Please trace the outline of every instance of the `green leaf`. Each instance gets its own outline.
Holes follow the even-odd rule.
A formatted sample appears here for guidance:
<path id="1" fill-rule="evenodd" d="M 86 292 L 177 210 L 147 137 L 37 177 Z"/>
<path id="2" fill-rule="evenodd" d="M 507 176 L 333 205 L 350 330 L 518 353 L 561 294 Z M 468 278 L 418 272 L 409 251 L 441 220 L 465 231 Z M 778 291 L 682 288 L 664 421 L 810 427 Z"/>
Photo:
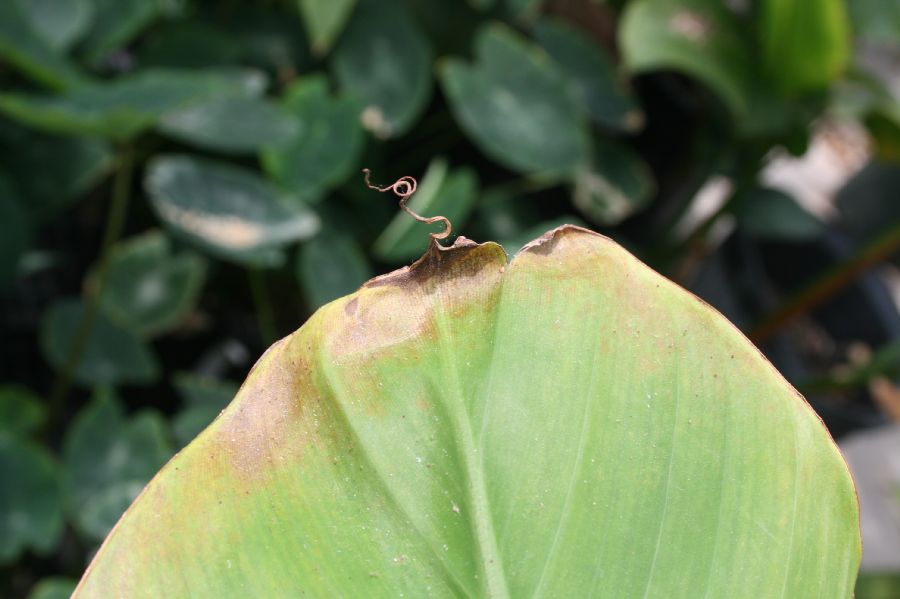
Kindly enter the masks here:
<path id="1" fill-rule="evenodd" d="M 20 203 L 31 219 L 36 222 L 44 221 L 54 216 L 78 199 L 108 173 L 113 162 L 111 149 L 105 142 L 87 139 L 56 137 L 36 132 L 4 120 L 0 120 L 0 163 L 11 173 L 16 175 L 15 182 L 25 201 Z"/>
<path id="2" fill-rule="evenodd" d="M 804 209 L 790 196 L 778 190 L 769 188 L 754 188 L 746 193 L 741 202 L 736 214 L 739 226 L 750 234 L 762 239 L 785 240 L 804 240 L 818 237 L 824 232 L 824 222 Z"/>
<path id="3" fill-rule="evenodd" d="M 137 62 L 144 68 L 151 67 L 184 68 L 199 69 L 221 67 L 240 63 L 241 48 L 227 30 L 204 21 L 192 19 L 180 19 L 163 23 L 148 33 L 138 50 Z"/>
<path id="4" fill-rule="evenodd" d="M 474 205 L 478 192 L 478 181 L 474 171 L 465 167 L 450 172 L 447 161 L 439 158 L 432 161 L 427 170 L 417 191 L 407 204 L 411 210 L 425 217 L 440 215 L 448 218 L 458 233 Z M 427 225 L 418 222 L 404 212 L 398 211 L 393 219 L 376 240 L 373 246 L 373 253 L 382 260 L 396 263 L 406 261 L 421 255 L 428 245 L 430 237 L 428 233 L 440 233 L 444 227 L 443 223 Z"/>
<path id="5" fill-rule="evenodd" d="M 346 24 L 358 0 L 298 0 L 298 4 L 311 45 L 313 52 L 318 55 L 326 54 Z"/>
<path id="6" fill-rule="evenodd" d="M 583 226 L 587 227 L 583 220 L 576 216 L 570 215 L 563 215 L 553 219 L 542 221 L 527 228 L 521 230 L 515 234 L 502 236 L 499 242 L 506 252 L 511 256 L 516 254 L 525 246 L 537 237 L 541 235 L 545 232 L 562 226 L 571 225 L 580 227 Z"/>
<path id="7" fill-rule="evenodd" d="M 254 152 L 263 146 L 284 143 L 296 137 L 300 127 L 297 121 L 277 105 L 266 99 L 235 96 L 227 97 L 214 98 L 165 115 L 160 122 L 158 128 L 164 134 L 201 148 L 236 154 Z"/>
<path id="8" fill-rule="evenodd" d="M 619 75 L 611 58 L 583 32 L 559 20 L 545 19 L 535 24 L 534 33 L 537 41 L 557 64 L 560 70 L 567 78 L 569 86 L 595 122 L 610 129 L 631 132 L 638 130 L 643 126 L 645 118 L 633 95 Z"/>
<path id="9" fill-rule="evenodd" d="M 850 59 L 851 41 L 850 23 L 843 0 L 761 0 L 756 7 L 758 14 L 757 36 L 761 49 L 764 69 L 770 80 L 774 81 L 781 90 L 788 93 L 799 93 L 826 87 L 843 72 Z"/>
<path id="10" fill-rule="evenodd" d="M 163 418 L 157 413 L 148 411 L 127 418 L 119 401 L 109 393 L 101 393 L 77 415 L 67 432 L 63 442 L 63 460 L 66 494 L 66 505 L 70 516 L 79 532 L 89 539 L 96 540 L 103 538 L 152 476 L 166 461 L 172 453 Z"/>
<path id="11" fill-rule="evenodd" d="M 101 313 L 97 313 L 94 319 L 82 351 L 80 360 L 74 372 L 75 380 L 85 386 L 153 383 L 159 376 L 159 365 L 152 351 L 133 334 L 110 321 Z M 81 302 L 76 299 L 64 299 L 52 304 L 45 312 L 41 326 L 40 341 L 43 353 L 48 362 L 60 372 L 65 368 L 85 314 Z"/>
<path id="12" fill-rule="evenodd" d="M 750 53 L 739 23 L 722 3 L 703 0 L 635 0 L 628 3 L 619 26 L 619 42 L 625 66 L 634 74 L 657 70 L 672 69 L 695 78 L 717 92 L 725 104 L 738 117 L 747 114 L 753 73 Z"/>
<path id="13" fill-rule="evenodd" d="M 156 214 L 173 232 L 215 256 L 248 265 L 277 266 L 285 260 L 282 248 L 287 244 L 310 237 L 319 230 L 318 216 L 296 198 L 283 195 L 255 173 L 229 164 L 182 155 L 170 155 L 151 160 L 144 185 Z"/>
<path id="14" fill-rule="evenodd" d="M 0 4 L 0 58 L 21 70 L 36 81 L 55 89 L 61 89 L 81 81 L 81 76 L 73 65 L 46 43 L 34 29 L 21 9 L 20 2 L 13 0 L 2 0 Z"/>
<path id="15" fill-rule="evenodd" d="M 174 375 L 174 385 L 181 397 L 185 400 L 186 404 L 178 413 L 173 420 L 172 424 L 174 437 L 180 448 L 185 446 L 214 420 L 227 405 L 237 392 L 239 387 L 236 383 L 212 378 L 184 373 Z"/>
<path id="16" fill-rule="evenodd" d="M 497 244 L 466 241 L 442 250 L 434 245 L 419 263 L 375 279 L 356 293 L 323 307 L 299 331 L 270 348 L 224 413 L 161 471 L 98 552 L 75 597 L 145 596 L 500 597 L 849 597 L 861 555 L 857 501 L 848 469 L 820 419 L 738 330 L 708 306 L 645 266 L 609 239 L 570 226 L 552 232 L 523 249 L 510 264 Z"/>
<path id="17" fill-rule="evenodd" d="M 889 46 L 896 43 L 900 36 L 900 4 L 887 0 L 855 0 L 845 4 L 853 25 L 853 31 L 855 38 L 882 44 Z"/>
<path id="18" fill-rule="evenodd" d="M 271 177 L 308 202 L 318 202 L 335 185 L 345 180 L 357 165 L 363 147 L 364 135 L 358 119 L 359 105 L 355 99 L 346 96 L 334 97 L 329 93 L 327 80 L 324 76 L 315 75 L 294 81 L 285 93 L 284 106 L 300 123 L 290 139 L 266 149 L 261 156 L 263 167 Z"/>
<path id="19" fill-rule="evenodd" d="M 566 91 L 566 80 L 542 52 L 505 26 L 494 24 L 481 29 L 476 39 L 477 63 L 470 65 L 455 59 L 449 59 L 441 66 L 440 75 L 444 90 L 456 119 L 465 132 L 486 155 L 504 166 L 523 172 L 549 171 L 554 172 L 571 170 L 588 158 L 589 148 L 587 131 L 576 102 Z"/>
<path id="20" fill-rule="evenodd" d="M 310 307 L 315 308 L 354 291 L 374 275 L 363 251 L 356 239 L 327 227 L 315 237 L 301 245 L 298 250 L 295 271 L 304 295 Z"/>
<path id="21" fill-rule="evenodd" d="M 900 594 L 900 573 L 894 572 L 861 572 L 855 588 L 854 599 L 896 599 Z"/>
<path id="22" fill-rule="evenodd" d="M 528 20 L 534 18 L 537 14 L 540 8 L 541 0 L 505 0 L 505 4 L 507 11 L 510 15 L 519 19 L 520 20 Z"/>
<path id="23" fill-rule="evenodd" d="M 31 222 L 22 206 L 25 202 L 4 172 L 0 170 L 0 289 L 8 286 L 15 278 L 18 272 L 20 260 L 29 246 L 31 235 Z"/>
<path id="24" fill-rule="evenodd" d="M 405 134 L 424 110 L 431 94 L 432 76 L 432 51 L 425 36 L 405 9 L 394 0 L 361 0 L 332 56 L 333 71 L 341 86 L 356 95 L 363 105 L 362 118 L 363 125 L 377 136 L 384 139 Z"/>
<path id="25" fill-rule="evenodd" d="M 46 44 L 56 51 L 66 50 L 82 36 L 90 25 L 94 15 L 94 6 L 91 0 L 14 0 L 29 21 L 34 32 L 40 36 Z"/>
<path id="26" fill-rule="evenodd" d="M 604 225 L 615 225 L 647 206 L 655 190 L 655 185 L 650 169 L 637 154 L 627 146 L 607 140 L 603 141 L 597 140 L 595 144 L 595 153 L 592 167 L 580 170 L 576 176 L 572 202 L 592 221 Z"/>
<path id="27" fill-rule="evenodd" d="M 194 308 L 205 279 L 206 263 L 203 258 L 191 252 L 182 252 L 173 256 L 168 238 L 162 232 L 152 231 L 114 246 L 110 254 L 106 282 L 101 295 L 101 307 L 109 318 L 125 328 L 145 337 L 152 337 L 177 327 L 188 313 Z"/>
<path id="28" fill-rule="evenodd" d="M 57 464 L 46 450 L 31 442 L 0 430 L 0 483 L 0 564 L 7 564 L 15 561 L 24 550 L 31 549 L 43 555 L 55 547 L 63 530 L 62 505 Z"/>
<path id="29" fill-rule="evenodd" d="M 128 42 L 162 15 L 165 0 L 92 0 L 95 7 L 95 17 L 83 43 L 81 50 L 89 62 L 98 63 L 108 55 Z"/>
<path id="30" fill-rule="evenodd" d="M 25 437 L 37 430 L 44 421 L 46 416 L 46 410 L 39 397 L 27 388 L 19 385 L 6 384 L 0 387 L 0 434 L 5 433 Z"/>
<path id="31" fill-rule="evenodd" d="M 28 599 L 69 599 L 73 593 L 75 589 L 77 581 L 71 579 L 59 577 L 49 577 L 41 580 L 32 590 L 28 596 Z"/>
<path id="32" fill-rule="evenodd" d="M 127 140 L 151 127 L 164 115 L 210 99 L 230 95 L 258 93 L 261 86 L 259 73 L 249 71 L 205 71 L 201 73 L 166 69 L 149 69 L 105 83 L 83 85 L 62 96 L 48 96 L 19 93 L 0 94 L 0 111 L 29 126 L 55 133 L 104 137 L 116 140 Z"/>

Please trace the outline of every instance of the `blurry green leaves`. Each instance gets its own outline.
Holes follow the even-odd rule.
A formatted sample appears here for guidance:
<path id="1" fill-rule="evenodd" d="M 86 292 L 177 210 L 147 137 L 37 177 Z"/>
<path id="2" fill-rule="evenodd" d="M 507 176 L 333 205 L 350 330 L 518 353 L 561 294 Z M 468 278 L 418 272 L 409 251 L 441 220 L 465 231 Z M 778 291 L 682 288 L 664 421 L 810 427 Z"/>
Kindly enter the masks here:
<path id="1" fill-rule="evenodd" d="M 0 434 L 5 433 L 21 436 L 26 436 L 36 431 L 43 422 L 46 415 L 46 410 L 39 397 L 26 388 L 18 385 L 5 385 L 0 387 Z"/>
<path id="2" fill-rule="evenodd" d="M 109 318 L 125 328 L 142 336 L 152 336 L 170 330 L 179 324 L 195 304 L 205 278 L 206 263 L 203 258 L 191 252 L 182 252 L 172 256 L 169 240 L 161 232 L 151 232 L 117 245 L 111 252 L 106 281 L 101 293 L 101 307 Z"/>
<path id="3" fill-rule="evenodd" d="M 326 53 L 330 48 L 349 18 L 356 4 L 356 0 L 297 0 L 298 4 L 314 53 L 321 55 Z"/>
<path id="4" fill-rule="evenodd" d="M 28 599 L 69 599 L 74 591 L 78 581 L 60 577 L 52 577 L 41 580 L 32 590 L 28 596 Z"/>
<path id="5" fill-rule="evenodd" d="M 34 30 L 49 46 L 58 51 L 70 48 L 87 30 L 91 23 L 94 16 L 94 7 L 93 0 L 13 0 L 25 14 Z"/>
<path id="6" fill-rule="evenodd" d="M 333 54 L 332 65 L 335 76 L 342 87 L 351 92 L 363 103 L 362 118 L 363 125 L 381 139 L 404 134 L 422 113 L 431 94 L 432 80 L 432 51 L 425 36 L 403 6 L 393 0 L 361 0 Z"/>
<path id="7" fill-rule="evenodd" d="M 747 192 L 740 200 L 736 215 L 742 229 L 759 238 L 777 240 L 797 240 L 815 238 L 824 231 L 824 223 L 799 205 L 792 197 L 778 190 L 769 188 L 754 188 Z"/>
<path id="8" fill-rule="evenodd" d="M 30 77 L 47 86 L 58 89 L 66 87 L 78 81 L 80 76 L 74 66 L 55 50 L 35 29 L 23 11 L 20 2 L 16 0 L 5 0 L 0 3 L 0 58 L 4 59 Z"/>
<path id="9" fill-rule="evenodd" d="M 180 447 L 186 445 L 195 437 L 220 413 L 236 394 L 239 387 L 237 383 L 210 378 L 184 373 L 174 375 L 174 386 L 186 404 L 175 417 L 172 424 L 175 440 Z"/>
<path id="10" fill-rule="evenodd" d="M 166 115 L 160 121 L 159 130 L 169 136 L 203 148 L 230 153 L 253 152 L 266 145 L 283 143 L 295 137 L 299 128 L 297 122 L 277 105 L 264 99 L 238 96 L 226 96 L 199 103 Z"/>
<path id="11" fill-rule="evenodd" d="M 325 228 L 319 235 L 300 246 L 296 261 L 296 273 L 304 295 L 311 308 L 316 308 L 338 298 L 353 292 L 363 283 L 374 275 L 363 251 L 355 239 L 331 228 Z"/>
<path id="12" fill-rule="evenodd" d="M 284 195 L 254 172 L 225 163 L 178 155 L 155 158 L 149 165 L 144 185 L 155 211 L 174 233 L 219 257 L 252 266 L 279 266 L 284 260 L 283 246 L 314 235 L 320 226 L 318 216 L 296 198 Z"/>
<path id="13" fill-rule="evenodd" d="M 803 92 L 823 88 L 843 72 L 850 58 L 850 29 L 844 0 L 761 0 L 755 9 L 759 11 L 758 33 L 766 75 L 785 93 Z"/>
<path id="14" fill-rule="evenodd" d="M 618 73 L 610 57 L 585 34 L 579 30 L 560 21 L 547 19 L 536 23 L 534 31 L 536 40 L 557 64 L 559 68 L 568 78 L 568 84 L 587 109 L 589 115 L 596 123 L 614 130 L 633 131 L 641 127 L 644 121 L 644 116 L 630 91 Z"/>
<path id="15" fill-rule="evenodd" d="M 599 140 L 595 143 L 591 167 L 580 169 L 575 179 L 573 201 L 576 207 L 593 222 L 603 225 L 615 225 L 648 205 L 655 190 L 655 184 L 650 169 L 631 148 L 623 144 Z"/>
<path id="16" fill-rule="evenodd" d="M 485 154 L 508 168 L 523 172 L 554 172 L 569 171 L 587 160 L 589 153 L 589 138 L 577 102 L 567 91 L 566 81 L 545 54 L 506 27 L 498 24 L 486 27 L 480 31 L 476 39 L 476 62 L 471 65 L 457 59 L 449 59 L 439 70 L 445 94 L 461 127 Z"/>
<path id="17" fill-rule="evenodd" d="M 752 66 L 742 31 L 735 17 L 723 3 L 704 0 L 634 0 L 628 4 L 620 23 L 619 39 L 625 65 L 631 72 L 638 73 L 661 69 L 675 69 L 696 78 L 717 92 L 735 116 L 744 115 L 748 109 L 748 91 L 750 87 Z"/>
<path id="18" fill-rule="evenodd" d="M 32 549 L 40 553 L 50 551 L 56 544 L 63 529 L 62 501 L 58 479 L 58 467 L 46 450 L 26 438 L 17 436 L 7 431 L 0 430 L 0 520 L 0 565 L 15 560 L 23 550 Z"/>
<path id="19" fill-rule="evenodd" d="M 109 83 L 83 84 L 60 96 L 42 96 L 18 93 L 0 94 L 0 111 L 30 126 L 55 133 L 90 136 L 99 136 L 117 140 L 128 139 L 156 124 L 159 119 L 168 113 L 184 109 L 193 104 L 225 96 L 259 93 L 262 87 L 259 74 L 248 71 L 213 71 L 195 72 L 166 69 L 149 69 L 119 78 Z"/>
<path id="20" fill-rule="evenodd" d="M 286 90 L 283 102 L 285 108 L 296 120 L 296 127 L 292 137 L 279 143 L 273 143 L 262 155 L 263 166 L 269 175 L 299 197 L 308 202 L 317 202 L 330 188 L 346 178 L 357 165 L 363 144 L 363 132 L 358 119 L 359 103 L 349 96 L 334 97 L 329 93 L 327 80 L 321 76 L 311 76 L 296 81 Z"/>
<path id="21" fill-rule="evenodd" d="M 118 326 L 99 312 L 94 317 L 90 331 L 85 340 L 78 364 L 74 371 L 74 380 L 86 386 L 109 384 L 113 385 L 129 383 L 138 384 L 151 383 L 157 379 L 159 371 L 157 359 L 148 347 L 144 345 L 136 335 Z M 68 299 L 59 301 L 46 310 L 43 320 L 40 341 L 45 357 L 58 370 L 64 370 L 77 339 L 86 312 L 79 300 Z"/>
<path id="22" fill-rule="evenodd" d="M 119 401 L 111 393 L 102 392 L 79 413 L 68 430 L 63 445 L 63 459 L 65 478 L 67 508 L 79 532 L 96 541 L 102 539 L 156 471 L 171 455 L 172 449 L 166 434 L 164 420 L 157 412 L 145 411 L 127 419 Z"/>
<path id="23" fill-rule="evenodd" d="M 83 45 L 82 51 L 89 61 L 96 63 L 128 41 L 155 20 L 161 13 L 166 0 L 92 0 L 95 7 L 95 17 Z"/>
<path id="24" fill-rule="evenodd" d="M 20 259 L 28 247 L 30 239 L 30 223 L 18 195 L 18 191 L 13 186 L 12 181 L 0 170 L 0 288 L 4 287 L 13 280 L 17 271 Z"/>
<path id="25" fill-rule="evenodd" d="M 459 230 L 474 204 L 478 190 L 478 181 L 474 172 L 468 168 L 461 168 L 451 172 L 446 161 L 442 159 L 436 159 L 429 166 L 415 194 L 407 204 L 412 211 L 425 216 L 443 215 Z M 416 221 L 403 212 L 397 212 L 393 219 L 377 239 L 372 248 L 375 255 L 384 261 L 396 263 L 416 258 L 421 255 L 428 246 L 429 236 L 425 234 L 426 226 Z M 428 225 L 433 233 L 440 233 L 443 229 L 443 224 Z"/>

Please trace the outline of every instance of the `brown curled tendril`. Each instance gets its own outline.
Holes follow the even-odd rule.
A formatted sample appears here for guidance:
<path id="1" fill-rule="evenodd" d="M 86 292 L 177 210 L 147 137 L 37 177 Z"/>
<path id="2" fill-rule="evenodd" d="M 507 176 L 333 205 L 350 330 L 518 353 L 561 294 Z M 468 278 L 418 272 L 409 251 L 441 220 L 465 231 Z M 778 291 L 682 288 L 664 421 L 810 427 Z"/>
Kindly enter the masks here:
<path id="1" fill-rule="evenodd" d="M 424 217 L 414 212 L 407 206 L 407 202 L 416 191 L 417 187 L 416 179 L 410 176 L 406 176 L 402 177 L 390 185 L 384 186 L 379 186 L 370 182 L 370 168 L 362 169 L 367 187 L 382 192 L 393 192 L 396 196 L 400 198 L 399 204 L 400 208 L 418 221 L 428 224 L 439 222 L 443 222 L 445 229 L 441 232 L 429 234 L 434 240 L 446 239 L 451 234 L 452 226 L 448 218 L 442 216 Z"/>

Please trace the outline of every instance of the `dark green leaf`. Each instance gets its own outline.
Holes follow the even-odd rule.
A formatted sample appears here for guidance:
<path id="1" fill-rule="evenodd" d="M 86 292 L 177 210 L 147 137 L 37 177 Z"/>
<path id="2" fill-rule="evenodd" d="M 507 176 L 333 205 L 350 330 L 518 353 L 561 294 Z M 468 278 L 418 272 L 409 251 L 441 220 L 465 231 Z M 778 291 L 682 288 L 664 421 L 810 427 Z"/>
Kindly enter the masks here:
<path id="1" fill-rule="evenodd" d="M 171 456 L 172 449 L 166 433 L 163 417 L 154 412 L 143 412 L 127 419 L 119 401 L 109 393 L 101 393 L 77 415 L 67 432 L 63 444 L 63 459 L 67 509 L 78 530 L 89 539 L 98 540 L 103 538 L 158 468 Z"/>
<path id="2" fill-rule="evenodd" d="M 2 170 L 0 172 L 0 288 L 7 286 L 16 276 L 21 258 L 28 248 L 31 235 L 31 224 L 27 214 L 22 206 L 27 203 Z"/>
<path id="3" fill-rule="evenodd" d="M 624 131 L 635 131 L 643 126 L 644 115 L 626 84 L 617 72 L 614 63 L 606 53 L 583 32 L 559 20 L 545 19 L 536 23 L 534 31 L 536 39 L 566 76 L 573 92 L 585 106 L 592 119 L 599 124 L 612 129 Z"/>
<path id="4" fill-rule="evenodd" d="M 77 583 L 77 581 L 71 579 L 59 577 L 52 577 L 41 580 L 32 590 L 28 596 L 28 599 L 69 599 L 74 591 Z"/>
<path id="5" fill-rule="evenodd" d="M 540 7 L 541 0 L 505 0 L 505 3 L 507 11 L 510 15 L 521 20 L 526 20 L 535 17 Z"/>
<path id="6" fill-rule="evenodd" d="M 46 410 L 39 397 L 25 387 L 17 385 L 2 385 L 0 389 L 0 433 L 7 433 L 20 436 L 26 436 L 34 432 L 44 421 L 46 414 Z"/>
<path id="7" fill-rule="evenodd" d="M 153 336 L 176 327 L 194 307 L 205 278 L 206 264 L 203 258 L 191 252 L 182 252 L 176 255 L 172 255 L 168 238 L 160 232 L 153 231 L 114 246 L 110 256 L 106 282 L 102 292 L 101 306 L 110 319 L 122 326 L 142 336 Z"/>
<path id="8" fill-rule="evenodd" d="M 803 92 L 825 87 L 844 71 L 850 57 L 850 25 L 843 0 L 761 0 L 756 7 L 759 17 L 757 30 L 765 72 L 783 91 L 790 93 Z"/>
<path id="9" fill-rule="evenodd" d="M 854 599 L 897 599 L 900 595 L 900 572 L 861 572 L 858 578 L 857 583 L 855 588 Z"/>
<path id="10" fill-rule="evenodd" d="M 792 197 L 778 190 L 769 188 L 756 188 L 746 193 L 736 215 L 740 226 L 746 231 L 759 238 L 781 240 L 800 240 L 818 237 L 823 232 L 824 223 L 799 205 Z"/>
<path id="11" fill-rule="evenodd" d="M 650 169 L 637 154 L 627 146 L 607 140 L 603 141 L 598 140 L 595 144 L 595 154 L 592 168 L 581 169 L 576 176 L 573 201 L 582 213 L 595 223 L 606 225 L 615 225 L 646 206 L 655 190 L 655 186 Z"/>
<path id="12" fill-rule="evenodd" d="M 185 373 L 181 373 L 174 376 L 174 386 L 186 404 L 175 417 L 172 424 L 175 439 L 179 446 L 184 446 L 200 433 L 227 405 L 237 393 L 239 385 L 231 381 L 225 381 L 212 378 Z"/>
<path id="13" fill-rule="evenodd" d="M 841 224 L 856 243 L 863 244 L 884 234 L 900 222 L 900 180 L 900 165 L 873 161 L 852 178 L 847 183 L 837 194 L 836 204 L 841 216 Z"/>
<path id="14" fill-rule="evenodd" d="M 162 14 L 165 0 L 92 0 L 95 5 L 95 17 L 82 45 L 84 54 L 90 62 L 99 62 L 112 52 L 128 42 L 148 26 Z"/>
<path id="15" fill-rule="evenodd" d="M 394 0 L 361 0 L 334 52 L 332 65 L 337 79 L 344 88 L 354 93 L 363 103 L 362 122 L 365 127 L 379 137 L 386 138 L 403 134 L 409 129 L 425 108 L 431 93 L 432 75 L 432 52 L 427 40 L 415 22 L 403 7 Z"/>
<path id="16" fill-rule="evenodd" d="M 441 68 L 442 84 L 456 118 L 469 137 L 490 157 L 509 168 L 525 172 L 547 171 L 554 172 L 574 169 L 579 163 L 588 161 L 589 148 L 587 131 L 576 102 L 566 91 L 565 79 L 541 51 L 504 26 L 492 25 L 481 30 L 476 40 L 477 63 L 470 65 L 455 59 L 448 60 Z"/>
<path id="17" fill-rule="evenodd" d="M 271 176 L 307 202 L 317 202 L 335 185 L 344 180 L 357 165 L 363 144 L 363 133 L 357 117 L 359 109 L 357 101 L 348 97 L 333 98 L 329 92 L 327 80 L 319 75 L 294 81 L 285 94 L 284 103 L 286 108 L 299 122 L 299 127 L 290 140 L 267 150 L 262 154 L 262 162 L 265 169 Z"/>
<path id="18" fill-rule="evenodd" d="M 0 94 L 0 111 L 30 126 L 52 132 L 79 135 L 100 136 L 118 140 L 128 139 L 153 126 L 163 115 L 209 99 L 229 95 L 259 93 L 263 84 L 258 73 L 247 71 L 206 71 L 202 73 L 163 69 L 153 69 L 122 77 L 109 83 L 83 85 L 62 96 L 42 96 L 19 93 Z"/>
<path id="19" fill-rule="evenodd" d="M 295 137 L 299 130 L 299 123 L 277 105 L 265 99 L 239 96 L 224 96 L 210 99 L 167 114 L 161 119 L 158 128 L 162 133 L 198 147 L 230 153 L 254 152 L 263 146 L 283 143 Z"/>
<path id="20" fill-rule="evenodd" d="M 155 355 L 135 335 L 109 321 L 102 313 L 97 313 L 94 319 L 78 365 L 74 373 L 76 381 L 86 386 L 129 383 L 140 384 L 154 382 L 158 376 L 159 367 Z M 55 302 L 45 313 L 41 327 L 40 343 L 45 357 L 58 371 L 63 369 L 69 357 L 84 315 L 84 309 L 80 301 L 72 298 Z"/>
<path id="21" fill-rule="evenodd" d="M 19 3 L 20 8 L 28 19 L 32 28 L 49 46 L 58 51 L 67 49 L 83 35 L 91 23 L 94 15 L 94 6 L 91 0 L 12 0 Z"/>
<path id="22" fill-rule="evenodd" d="M 315 308 L 354 291 L 363 283 L 374 275 L 364 253 L 355 239 L 330 228 L 325 228 L 317 236 L 301 245 L 298 251 L 296 265 L 296 273 L 304 295 L 310 307 Z"/>
<path id="23" fill-rule="evenodd" d="M 46 553 L 56 545 L 63 529 L 62 506 L 57 465 L 47 451 L 31 442 L 0 430 L 0 522 L 0 564 L 13 562 L 25 549 L 32 549 L 39 553 Z"/>
<path id="24" fill-rule="evenodd" d="M 64 88 L 78 82 L 81 78 L 75 68 L 40 37 L 21 10 L 19 2 L 14 0 L 1 0 L 0 5 L 0 57 L 21 70 L 35 80 L 43 84 L 57 89 Z"/>
<path id="25" fill-rule="evenodd" d="M 156 158 L 149 164 L 145 186 L 157 215 L 178 235 L 217 256 L 243 264 L 275 267 L 284 261 L 283 246 L 314 235 L 320 226 L 318 216 L 296 198 L 283 195 L 255 173 L 229 164 L 179 155 Z"/>
<path id="26" fill-rule="evenodd" d="M 409 208 L 420 215 L 428 217 L 439 215 L 447 217 L 456 228 L 456 234 L 460 230 L 473 206 L 478 192 L 478 179 L 471 169 L 464 167 L 450 172 L 447 161 L 442 159 L 436 159 L 429 166 L 416 193 L 408 203 Z M 379 259 L 396 263 L 419 257 L 428 246 L 430 232 L 442 232 L 444 224 L 425 225 L 416 221 L 404 212 L 398 211 L 393 219 L 374 243 L 373 252 Z"/>
<path id="27" fill-rule="evenodd" d="M 625 65 L 633 74 L 663 69 L 680 71 L 697 79 L 716 91 L 735 116 L 747 114 L 749 91 L 752 79 L 752 68 L 750 54 L 739 24 L 723 3 L 704 0 L 634 0 L 627 5 L 619 27 L 619 41 Z"/>
<path id="28" fill-rule="evenodd" d="M 239 63 L 241 48 L 228 31 L 199 20 L 188 19 L 167 22 L 153 29 L 146 37 L 138 51 L 138 62 L 144 67 L 190 68 L 195 69 L 222 67 Z"/>
<path id="29" fill-rule="evenodd" d="M 76 200 L 97 183 L 109 170 L 112 164 L 112 152 L 107 144 L 100 141 L 52 136 L 36 132 L 5 120 L 0 120 L 0 162 L 9 172 L 16 175 L 16 185 L 25 200 L 22 205 L 33 221 L 42 221 L 55 215 Z"/>
<path id="30" fill-rule="evenodd" d="M 356 4 L 356 0 L 298 0 L 299 7 L 314 54 L 322 55 L 327 53 L 347 22 Z"/>

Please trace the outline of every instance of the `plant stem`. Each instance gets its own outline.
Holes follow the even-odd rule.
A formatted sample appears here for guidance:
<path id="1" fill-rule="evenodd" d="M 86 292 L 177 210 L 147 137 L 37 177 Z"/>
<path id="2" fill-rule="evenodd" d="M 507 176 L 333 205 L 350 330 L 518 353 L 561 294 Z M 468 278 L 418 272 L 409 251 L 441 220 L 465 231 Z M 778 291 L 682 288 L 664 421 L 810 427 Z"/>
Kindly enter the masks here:
<path id="1" fill-rule="evenodd" d="M 760 322 L 750 333 L 750 339 L 758 344 L 764 342 L 777 333 L 797 317 L 808 312 L 829 299 L 872 267 L 878 264 L 900 249 L 900 226 L 894 226 L 848 259 L 814 280 L 797 294 L 790 298 L 771 314 Z"/>
<path id="2" fill-rule="evenodd" d="M 247 270 L 250 289 L 254 304 L 261 337 L 265 346 L 272 345 L 277 339 L 277 334 L 271 300 L 267 289 L 265 273 L 260 269 L 256 268 L 252 268 Z"/>
<path id="3" fill-rule="evenodd" d="M 107 276 L 111 249 L 123 232 L 131 191 L 134 163 L 134 155 L 132 146 L 123 146 L 120 150 L 118 167 L 114 175 L 111 200 L 108 216 L 104 229 L 97 269 L 92 288 L 85 290 L 85 309 L 62 370 L 50 394 L 49 403 L 51 418 L 48 423 L 60 413 L 71 386 L 74 374 L 81 361 L 96 319 L 100 300 Z"/>

